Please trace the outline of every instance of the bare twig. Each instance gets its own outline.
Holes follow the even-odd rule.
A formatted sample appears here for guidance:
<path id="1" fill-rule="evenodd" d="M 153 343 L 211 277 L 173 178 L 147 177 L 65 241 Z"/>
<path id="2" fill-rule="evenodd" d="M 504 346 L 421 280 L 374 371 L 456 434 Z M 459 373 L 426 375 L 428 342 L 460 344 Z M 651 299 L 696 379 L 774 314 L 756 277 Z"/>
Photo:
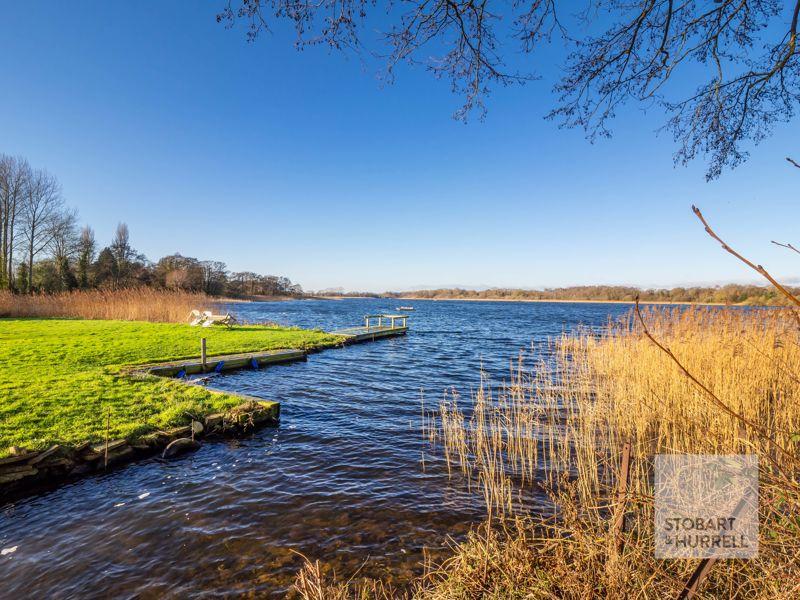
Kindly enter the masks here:
<path id="1" fill-rule="evenodd" d="M 720 243 L 723 249 L 731 254 L 764 277 L 780 292 L 796 306 L 800 308 L 800 300 L 786 288 L 773 278 L 765 268 L 752 262 L 727 245 L 713 230 L 705 219 L 700 209 L 693 205 L 692 209 L 694 213 L 705 227 L 705 231 L 714 239 Z"/>
<path id="2" fill-rule="evenodd" d="M 782 243 L 772 240 L 771 244 L 772 243 L 778 246 L 786 248 L 791 250 L 799 254 L 800 254 L 800 250 L 799 250 L 790 243 L 786 243 L 786 244 Z"/>
<path id="3" fill-rule="evenodd" d="M 786 159 L 789 163 L 798 168 L 800 168 L 800 163 L 796 162 L 796 161 L 789 157 L 786 157 Z"/>

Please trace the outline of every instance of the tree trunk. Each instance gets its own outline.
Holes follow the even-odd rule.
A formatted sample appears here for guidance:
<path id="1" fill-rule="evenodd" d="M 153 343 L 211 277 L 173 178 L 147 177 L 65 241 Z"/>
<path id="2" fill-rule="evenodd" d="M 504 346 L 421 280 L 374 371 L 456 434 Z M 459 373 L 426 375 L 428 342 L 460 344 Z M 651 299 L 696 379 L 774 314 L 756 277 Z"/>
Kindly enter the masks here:
<path id="1" fill-rule="evenodd" d="M 30 234 L 31 234 L 30 241 L 28 249 L 29 250 L 28 263 L 28 293 L 32 293 L 33 291 L 32 279 L 33 271 L 34 249 L 35 231 L 32 227 Z"/>
<path id="2" fill-rule="evenodd" d="M 0 248 L 0 281 L 5 281 L 10 289 L 11 286 L 10 281 L 11 279 L 9 254 L 11 249 L 10 237 L 12 234 L 13 225 L 9 226 L 11 222 L 11 213 L 13 209 L 11 200 L 7 197 L 3 202 L 3 206 L 0 210 L 2 214 L 0 236 L 2 243 L 2 248 Z M 10 191 L 6 193 L 10 194 Z"/>
<path id="3" fill-rule="evenodd" d="M 6 262 L 5 266 L 7 277 L 7 286 L 9 290 L 13 290 L 15 280 L 13 270 L 13 261 L 15 233 L 14 231 L 16 218 L 16 211 L 17 201 L 15 197 L 13 201 L 10 212 L 7 216 L 7 232 L 5 240 L 7 243 L 7 247 L 5 256 Z"/>

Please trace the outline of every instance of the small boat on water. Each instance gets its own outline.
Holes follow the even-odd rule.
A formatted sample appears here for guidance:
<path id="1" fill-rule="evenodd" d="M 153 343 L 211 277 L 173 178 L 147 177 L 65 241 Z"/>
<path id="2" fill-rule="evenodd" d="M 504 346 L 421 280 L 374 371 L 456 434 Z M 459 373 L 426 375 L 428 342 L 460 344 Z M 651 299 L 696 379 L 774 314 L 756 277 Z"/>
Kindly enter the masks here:
<path id="1" fill-rule="evenodd" d="M 396 310 L 403 311 L 413 311 L 414 309 L 414 307 L 410 306 L 400 306 L 396 308 L 398 309 Z"/>

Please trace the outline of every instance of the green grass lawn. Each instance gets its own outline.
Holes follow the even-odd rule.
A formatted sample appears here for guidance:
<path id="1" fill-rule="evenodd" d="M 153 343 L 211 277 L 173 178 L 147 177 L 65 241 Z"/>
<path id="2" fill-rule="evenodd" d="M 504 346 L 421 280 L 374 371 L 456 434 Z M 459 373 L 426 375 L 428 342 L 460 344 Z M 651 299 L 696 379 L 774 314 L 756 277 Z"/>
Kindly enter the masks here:
<path id="1" fill-rule="evenodd" d="M 111 412 L 111 439 L 125 437 L 131 439 L 151 431 L 188 422 L 185 412 L 199 415 L 223 411 L 242 403 L 241 398 L 184 384 L 177 380 L 152 377 L 134 378 L 120 372 L 124 366 L 198 357 L 201 337 L 207 337 L 208 355 L 277 349 L 322 347 L 335 344 L 340 338 L 317 331 L 249 326 L 227 329 L 223 327 L 199 328 L 181 324 L 55 319 L 0 319 L 0 456 L 8 455 L 10 445 L 39 450 L 54 443 L 75 444 L 88 440 L 99 441 L 105 437 L 106 415 Z"/>

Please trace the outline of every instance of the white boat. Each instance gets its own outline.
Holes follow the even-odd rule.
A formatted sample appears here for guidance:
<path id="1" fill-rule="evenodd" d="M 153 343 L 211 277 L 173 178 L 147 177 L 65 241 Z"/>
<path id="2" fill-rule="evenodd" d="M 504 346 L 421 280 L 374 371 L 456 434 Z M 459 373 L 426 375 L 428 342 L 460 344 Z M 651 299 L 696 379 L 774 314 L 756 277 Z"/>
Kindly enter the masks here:
<path id="1" fill-rule="evenodd" d="M 398 312 L 399 311 L 413 311 L 414 309 L 414 307 L 410 306 L 401 306 L 397 307 Z"/>

